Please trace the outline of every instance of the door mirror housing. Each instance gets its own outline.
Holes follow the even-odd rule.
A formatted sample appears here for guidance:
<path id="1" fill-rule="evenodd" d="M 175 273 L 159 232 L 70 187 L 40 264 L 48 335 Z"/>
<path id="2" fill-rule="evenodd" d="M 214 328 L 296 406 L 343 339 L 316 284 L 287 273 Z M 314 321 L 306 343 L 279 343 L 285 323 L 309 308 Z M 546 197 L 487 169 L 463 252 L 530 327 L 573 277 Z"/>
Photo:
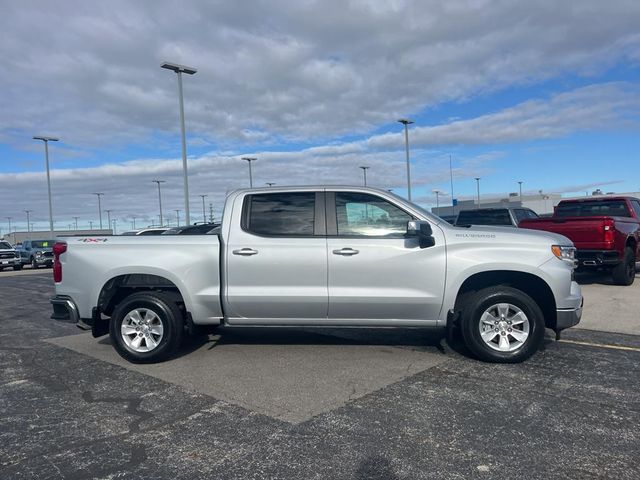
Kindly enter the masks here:
<path id="1" fill-rule="evenodd" d="M 426 221 L 410 221 L 407 225 L 407 231 L 406 236 L 410 238 L 415 237 L 418 239 L 420 248 L 425 248 L 430 247 L 435 245 L 435 240 L 433 237 L 433 233 L 432 228 L 430 223 Z"/>

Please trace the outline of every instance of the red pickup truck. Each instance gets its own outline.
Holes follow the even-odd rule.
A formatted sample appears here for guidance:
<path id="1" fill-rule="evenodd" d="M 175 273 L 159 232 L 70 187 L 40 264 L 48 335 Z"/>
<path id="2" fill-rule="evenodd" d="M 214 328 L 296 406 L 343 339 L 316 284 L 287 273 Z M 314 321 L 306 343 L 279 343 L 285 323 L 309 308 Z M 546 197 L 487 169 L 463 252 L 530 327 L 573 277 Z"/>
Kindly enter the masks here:
<path id="1" fill-rule="evenodd" d="M 635 277 L 636 259 L 640 258 L 640 200 L 632 197 L 598 197 L 561 201 L 556 207 L 552 217 L 536 219 L 523 219 L 518 227 L 553 232 L 563 235 L 572 240 L 577 249 L 576 256 L 580 269 L 596 268 L 603 269 L 610 269 L 615 283 L 619 285 L 631 285 Z"/>

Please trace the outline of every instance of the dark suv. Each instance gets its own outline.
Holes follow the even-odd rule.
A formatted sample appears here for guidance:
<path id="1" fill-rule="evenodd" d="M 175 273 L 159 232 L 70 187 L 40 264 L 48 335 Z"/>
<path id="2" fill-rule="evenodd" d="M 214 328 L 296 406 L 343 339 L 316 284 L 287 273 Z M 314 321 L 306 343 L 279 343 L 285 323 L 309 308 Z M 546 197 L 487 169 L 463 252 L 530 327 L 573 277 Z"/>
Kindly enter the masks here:
<path id="1" fill-rule="evenodd" d="M 459 226 L 474 225 L 509 226 L 517 227 L 522 220 L 527 219 L 531 219 L 540 217 L 534 211 L 528 208 L 518 207 L 513 208 L 487 208 L 461 211 L 458 215 L 455 225 Z"/>

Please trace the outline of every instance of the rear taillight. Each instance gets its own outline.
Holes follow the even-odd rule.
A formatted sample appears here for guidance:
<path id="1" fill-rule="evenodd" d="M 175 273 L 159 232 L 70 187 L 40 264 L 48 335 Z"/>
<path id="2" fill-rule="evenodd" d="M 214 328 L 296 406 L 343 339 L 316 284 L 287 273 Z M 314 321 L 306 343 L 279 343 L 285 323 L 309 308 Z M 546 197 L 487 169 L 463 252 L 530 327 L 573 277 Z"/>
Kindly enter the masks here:
<path id="1" fill-rule="evenodd" d="M 56 242 L 53 247 L 54 260 L 53 267 L 53 274 L 54 282 L 58 283 L 62 281 L 62 265 L 60 261 L 60 255 L 66 252 L 67 248 L 67 244 L 62 242 Z"/>
<path id="2" fill-rule="evenodd" d="M 604 242 L 607 243 L 613 244 L 615 240 L 615 232 L 614 228 L 615 224 L 613 219 L 608 219 L 604 221 Z"/>

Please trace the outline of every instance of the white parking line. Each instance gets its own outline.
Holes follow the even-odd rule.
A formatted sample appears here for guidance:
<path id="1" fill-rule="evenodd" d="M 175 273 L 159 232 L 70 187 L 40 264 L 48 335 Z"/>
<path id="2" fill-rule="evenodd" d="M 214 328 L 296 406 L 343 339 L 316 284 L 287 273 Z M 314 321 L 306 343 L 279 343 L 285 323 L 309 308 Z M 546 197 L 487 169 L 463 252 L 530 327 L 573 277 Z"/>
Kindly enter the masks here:
<path id="1" fill-rule="evenodd" d="M 635 351 L 640 352 L 640 347 L 632 347 L 616 345 L 604 344 L 587 342 L 571 340 L 567 340 L 561 339 L 559 342 L 579 345 L 610 349 L 629 351 Z"/>

